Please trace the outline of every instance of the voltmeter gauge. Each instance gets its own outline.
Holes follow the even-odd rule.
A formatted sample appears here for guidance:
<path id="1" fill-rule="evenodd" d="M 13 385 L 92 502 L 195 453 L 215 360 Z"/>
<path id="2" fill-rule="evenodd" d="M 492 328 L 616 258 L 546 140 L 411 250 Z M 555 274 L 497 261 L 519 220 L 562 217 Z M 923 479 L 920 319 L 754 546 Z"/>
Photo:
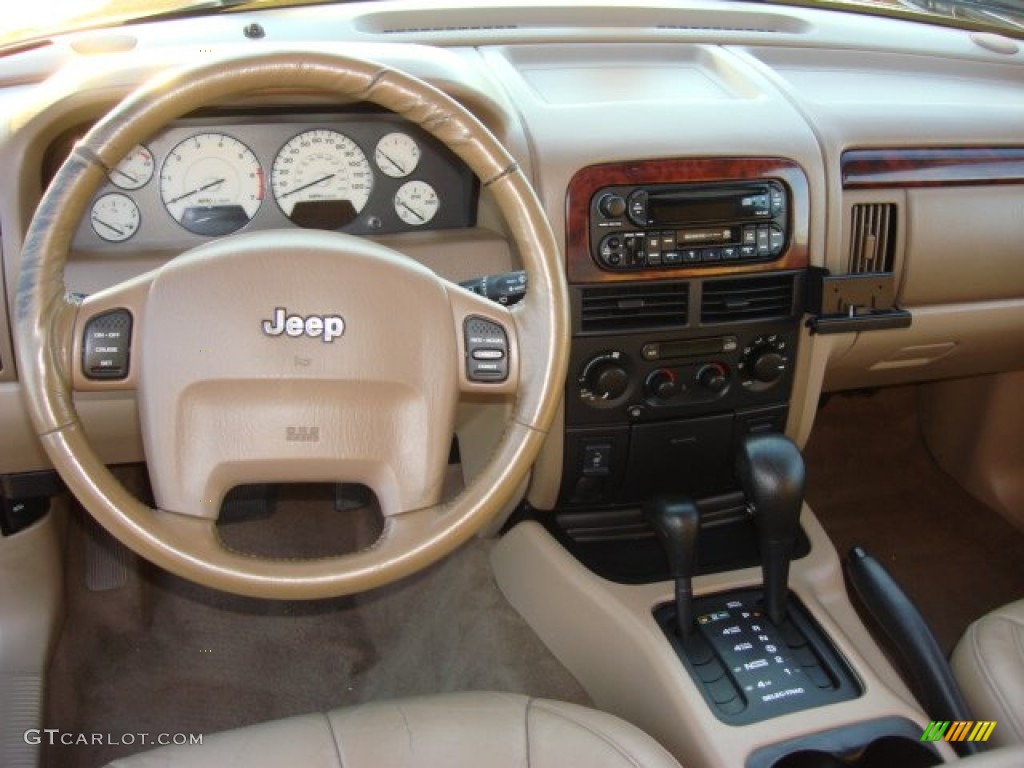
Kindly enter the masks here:
<path id="1" fill-rule="evenodd" d="M 90 214 L 90 222 L 93 229 L 100 238 L 110 242 L 120 242 L 128 240 L 138 231 L 140 224 L 140 211 L 134 200 L 127 195 L 120 193 L 109 193 L 97 199 L 93 204 Z"/>
<path id="2" fill-rule="evenodd" d="M 401 220 L 407 224 L 415 226 L 422 226 L 434 218 L 440 206 L 440 200 L 434 188 L 426 182 L 416 180 L 407 182 L 400 187 L 396 193 L 394 199 L 395 212 Z"/>

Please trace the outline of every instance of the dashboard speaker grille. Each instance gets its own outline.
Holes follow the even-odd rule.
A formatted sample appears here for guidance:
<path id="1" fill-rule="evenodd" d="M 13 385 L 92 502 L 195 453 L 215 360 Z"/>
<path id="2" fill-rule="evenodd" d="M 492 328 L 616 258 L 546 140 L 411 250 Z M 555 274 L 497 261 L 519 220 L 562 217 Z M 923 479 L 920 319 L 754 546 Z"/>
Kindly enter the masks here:
<path id="1" fill-rule="evenodd" d="M 701 303 L 701 323 L 706 324 L 791 317 L 795 310 L 795 274 L 778 275 L 710 280 L 704 282 Z"/>
<path id="2" fill-rule="evenodd" d="M 860 274 L 884 272 L 892 272 L 896 245 L 897 210 L 895 204 L 874 204 L 854 204 L 851 213 L 851 229 L 850 248 L 847 272 L 851 274 Z"/>
<path id="3" fill-rule="evenodd" d="M 689 284 L 684 282 L 670 283 L 607 286 L 584 288 L 582 292 L 580 329 L 585 332 L 608 331 L 625 331 L 642 329 L 677 328 L 686 327 L 689 302 Z"/>

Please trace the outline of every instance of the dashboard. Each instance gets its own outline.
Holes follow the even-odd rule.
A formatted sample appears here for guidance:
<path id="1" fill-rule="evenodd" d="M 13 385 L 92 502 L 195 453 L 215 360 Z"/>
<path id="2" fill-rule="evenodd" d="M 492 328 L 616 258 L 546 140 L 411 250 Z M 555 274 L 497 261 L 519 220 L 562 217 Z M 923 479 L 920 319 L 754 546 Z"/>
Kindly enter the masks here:
<path id="1" fill-rule="evenodd" d="M 185 248 L 211 238 L 247 231 L 298 227 L 330 230 L 362 235 L 468 227 L 475 223 L 476 178 L 430 135 L 395 117 L 367 112 L 341 116 L 329 114 L 244 114 L 198 117 L 180 121 L 138 146 L 108 173 L 109 180 L 96 194 L 73 242 L 77 249 L 115 253 L 142 248 Z M 43 182 L 45 186 L 81 133 L 77 130 L 60 138 L 47 153 Z"/>
<path id="2" fill-rule="evenodd" d="M 14 351 L 21 248 L 44 191 L 79 138 L 137 86 L 204 57 L 232 59 L 260 50 L 319 51 L 365 58 L 410 73 L 458 100 L 491 131 L 532 184 L 558 243 L 546 257 L 567 279 L 572 320 L 568 371 L 557 416 L 521 495 L 522 509 L 553 519 L 565 541 L 634 553 L 638 572 L 652 561 L 635 542 L 646 529 L 638 506 L 652 493 L 695 492 L 726 551 L 736 547 L 732 524 L 747 513 L 733 468 L 737 445 L 747 434 L 770 431 L 807 441 L 823 394 L 898 384 L 963 382 L 968 395 L 939 393 L 930 406 L 945 440 L 979 478 L 986 455 L 1009 465 L 993 485 L 1023 499 L 1021 455 L 978 431 L 1021 433 L 1016 375 L 1024 368 L 1024 261 L 1019 253 L 1024 192 L 1024 43 L 1009 37 L 818 8 L 701 0 L 633 4 L 508 1 L 481 8 L 465 0 L 429 4 L 384 0 L 184 18 L 79 33 L 0 59 L 0 252 L 4 305 L 0 325 L 0 476 L 31 475 L 51 467 L 28 418 Z M 64 278 L 70 293 L 97 294 L 161 269 L 189 250 L 238 233 L 312 227 L 370 239 L 456 283 L 486 276 L 514 275 L 524 266 L 492 193 L 454 154 L 399 115 L 279 85 L 232 97 L 164 125 L 108 172 L 72 237 Z M 75 406 L 98 456 L 108 465 L 145 461 L 136 394 L 128 380 L 76 383 Z M 462 475 L 472 480 L 502 436 L 511 397 L 462 392 L 454 428 Z M 722 736 L 706 720 L 677 718 L 662 729 L 696 765 L 733 763 L 699 759 L 719 749 L 744 755 L 776 735 Z M 611 573 L 608 580 L 644 582 L 650 573 Z M 558 596 L 565 582 L 553 578 L 537 591 Z M 298 427 L 288 438 L 298 447 L 315 433 Z M 565 602 L 557 612 L 577 619 L 579 603 Z M 689 722 L 695 747 L 685 743 L 679 723 Z M 650 692 L 632 678 L 622 691 Z"/>

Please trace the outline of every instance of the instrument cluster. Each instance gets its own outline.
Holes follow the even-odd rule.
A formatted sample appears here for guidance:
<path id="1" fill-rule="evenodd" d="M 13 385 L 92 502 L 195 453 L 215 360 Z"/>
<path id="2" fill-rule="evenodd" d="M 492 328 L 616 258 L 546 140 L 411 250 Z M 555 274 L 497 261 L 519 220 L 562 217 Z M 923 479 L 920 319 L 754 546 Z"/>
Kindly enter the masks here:
<path id="1" fill-rule="evenodd" d="M 95 195 L 75 239 L 76 247 L 91 249 L 111 247 L 185 247 L 200 240 L 246 231 L 294 226 L 366 234 L 378 234 L 474 226 L 478 185 L 474 176 L 446 147 L 412 124 L 390 114 L 363 113 L 346 115 L 275 116 L 198 118 L 179 121 L 145 143 L 137 146 L 108 174 L 108 180 Z"/>

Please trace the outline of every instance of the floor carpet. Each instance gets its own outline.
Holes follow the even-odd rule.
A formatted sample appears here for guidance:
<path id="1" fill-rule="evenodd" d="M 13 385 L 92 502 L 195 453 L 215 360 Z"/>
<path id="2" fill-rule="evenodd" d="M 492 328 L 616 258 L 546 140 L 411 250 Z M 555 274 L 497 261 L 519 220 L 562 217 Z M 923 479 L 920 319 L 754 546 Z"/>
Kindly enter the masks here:
<path id="1" fill-rule="evenodd" d="M 403 582 L 352 598 L 307 602 L 272 602 L 233 597 L 201 588 L 145 566 L 132 573 L 126 585 L 106 592 L 85 589 L 85 541 L 96 533 L 84 518 L 74 519 L 69 537 L 68 618 L 51 671 L 46 727 L 84 734 L 149 734 L 211 732 L 275 718 L 392 697 L 457 690 L 503 690 L 588 704 L 590 699 L 501 596 L 490 573 L 487 542 L 474 541 L 439 564 Z M 106 744 L 47 748 L 43 764 L 52 768 L 93 768 L 141 747 Z M 325 504 L 313 517 L 337 516 L 332 504 Z M 309 499 L 294 506 L 310 508 Z"/>
<path id="2" fill-rule="evenodd" d="M 971 621 L 995 607 L 1024 597 L 1024 534 L 999 514 L 974 499 L 937 466 L 924 445 L 918 428 L 915 386 L 887 388 L 868 395 L 861 393 L 832 395 L 820 411 L 805 453 L 808 477 L 807 498 L 841 555 L 859 543 L 887 567 L 918 607 L 948 654 Z"/>

